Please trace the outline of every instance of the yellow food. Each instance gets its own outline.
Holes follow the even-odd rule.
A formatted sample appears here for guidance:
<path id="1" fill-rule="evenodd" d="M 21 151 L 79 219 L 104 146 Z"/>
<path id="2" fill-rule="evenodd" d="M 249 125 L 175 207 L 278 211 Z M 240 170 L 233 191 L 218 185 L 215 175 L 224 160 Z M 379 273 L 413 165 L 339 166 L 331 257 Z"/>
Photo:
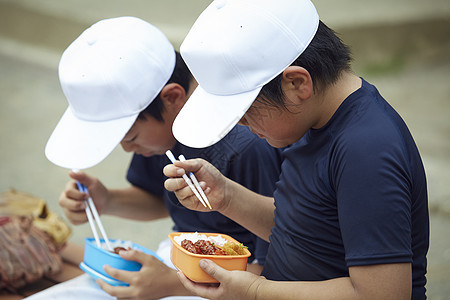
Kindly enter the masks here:
<path id="1" fill-rule="evenodd" d="M 227 242 L 222 246 L 218 248 L 220 248 L 228 255 L 245 255 L 246 253 L 244 249 L 246 249 L 246 247 L 242 244 L 238 244 L 231 242 Z"/>

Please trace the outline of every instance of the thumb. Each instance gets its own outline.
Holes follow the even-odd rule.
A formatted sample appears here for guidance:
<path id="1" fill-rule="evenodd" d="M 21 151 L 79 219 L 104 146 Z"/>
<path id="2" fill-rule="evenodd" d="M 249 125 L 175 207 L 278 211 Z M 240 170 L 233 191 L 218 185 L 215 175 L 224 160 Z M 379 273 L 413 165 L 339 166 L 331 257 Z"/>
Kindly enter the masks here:
<path id="1" fill-rule="evenodd" d="M 119 255 L 124 259 L 126 260 L 135 261 L 141 263 L 143 266 L 145 262 L 151 255 L 149 255 L 141 251 L 135 249 L 131 249 L 129 250 L 123 250 L 119 251 Z"/>
<path id="2" fill-rule="evenodd" d="M 225 279 L 226 279 L 227 273 L 230 272 L 214 263 L 213 261 L 207 259 L 203 259 L 199 261 L 199 266 L 209 275 L 221 282 Z"/>
<path id="3" fill-rule="evenodd" d="M 197 172 L 201 167 L 202 166 L 199 160 L 197 159 L 188 159 L 190 160 L 180 161 L 175 161 L 174 164 L 177 167 L 182 168 L 187 172 Z"/>

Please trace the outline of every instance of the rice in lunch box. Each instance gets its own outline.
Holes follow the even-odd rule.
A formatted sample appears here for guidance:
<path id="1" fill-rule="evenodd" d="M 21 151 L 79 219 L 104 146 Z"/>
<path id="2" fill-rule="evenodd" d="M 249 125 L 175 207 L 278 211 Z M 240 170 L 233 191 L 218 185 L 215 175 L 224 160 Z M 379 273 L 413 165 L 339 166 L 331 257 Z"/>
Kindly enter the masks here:
<path id="1" fill-rule="evenodd" d="M 220 235 L 214 236 L 209 236 L 209 237 L 203 234 L 200 234 L 197 232 L 194 233 L 183 233 L 177 236 L 174 236 L 174 240 L 180 245 L 183 240 L 189 240 L 193 242 L 194 243 L 200 240 L 210 241 L 211 242 L 218 246 L 224 246 L 224 244 L 228 241 Z"/>

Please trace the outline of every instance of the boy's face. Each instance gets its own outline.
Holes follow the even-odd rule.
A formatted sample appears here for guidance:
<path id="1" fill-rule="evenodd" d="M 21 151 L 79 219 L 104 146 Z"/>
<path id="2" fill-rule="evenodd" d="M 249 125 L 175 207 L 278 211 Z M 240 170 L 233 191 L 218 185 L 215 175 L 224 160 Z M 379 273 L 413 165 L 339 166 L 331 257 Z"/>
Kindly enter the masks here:
<path id="1" fill-rule="evenodd" d="M 248 126 L 252 132 L 256 133 L 261 138 L 265 138 L 271 146 L 279 148 L 287 146 L 296 142 L 303 137 L 310 128 L 315 128 L 322 115 L 325 108 L 321 108 L 322 100 L 314 95 L 312 81 L 308 71 L 302 67 L 290 66 L 283 73 L 281 85 L 284 107 L 267 104 L 265 101 L 256 99 L 239 122 L 242 125 Z"/>
<path id="2" fill-rule="evenodd" d="M 172 122 L 165 121 L 161 122 L 150 116 L 147 114 L 145 119 L 138 119 L 130 129 L 121 142 L 122 148 L 127 152 L 133 152 L 148 157 L 155 155 L 163 155 L 169 149 L 173 148 L 176 142 L 176 141 L 172 133 Z M 165 119 L 163 113 L 163 118 Z"/>
<path id="3" fill-rule="evenodd" d="M 279 148 L 287 146 L 298 141 L 306 132 L 311 127 L 307 125 L 308 120 L 305 115 L 293 108 L 288 110 L 262 103 L 257 100 L 256 99 L 239 122 L 240 125 L 248 126 L 252 132 L 256 134 L 261 138 L 265 138 L 271 146 Z"/>

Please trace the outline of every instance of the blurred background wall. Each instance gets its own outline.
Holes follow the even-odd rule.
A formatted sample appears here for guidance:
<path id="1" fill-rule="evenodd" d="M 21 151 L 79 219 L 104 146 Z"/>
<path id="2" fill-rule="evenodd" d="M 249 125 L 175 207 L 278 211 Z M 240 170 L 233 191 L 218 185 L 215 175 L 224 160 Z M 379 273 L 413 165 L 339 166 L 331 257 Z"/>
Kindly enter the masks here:
<path id="1" fill-rule="evenodd" d="M 428 178 L 431 221 L 431 244 L 429 253 L 428 284 L 429 299 L 447 299 L 450 292 L 450 239 L 448 233 L 450 229 L 450 8 L 448 0 L 398 0 L 394 1 L 316 0 L 315 4 L 323 21 L 338 32 L 353 51 L 355 72 L 377 86 L 383 95 L 405 119 L 421 151 Z M 47 161 L 44 155 L 45 144 L 67 105 L 58 82 L 57 67 L 62 52 L 84 29 L 101 19 L 126 15 L 139 17 L 159 27 L 168 37 L 177 49 L 198 15 L 212 1 L 200 0 L 131 0 L 127 1 L 119 0 L 0 0 L 0 192 L 13 188 L 44 198 L 52 209 L 62 215 L 57 200 L 68 179 L 66 170 L 58 167 Z M 103 221 L 111 238 L 128 239 L 154 250 L 158 244 L 171 230 L 172 222 L 168 219 L 145 223 L 118 219 L 104 216 Z M 127 187 L 125 176 L 130 156 L 119 147 L 100 164 L 86 171 L 99 178 L 109 187 Z M 83 246 L 83 238 L 92 235 L 88 225 L 73 226 L 72 241 Z"/>

